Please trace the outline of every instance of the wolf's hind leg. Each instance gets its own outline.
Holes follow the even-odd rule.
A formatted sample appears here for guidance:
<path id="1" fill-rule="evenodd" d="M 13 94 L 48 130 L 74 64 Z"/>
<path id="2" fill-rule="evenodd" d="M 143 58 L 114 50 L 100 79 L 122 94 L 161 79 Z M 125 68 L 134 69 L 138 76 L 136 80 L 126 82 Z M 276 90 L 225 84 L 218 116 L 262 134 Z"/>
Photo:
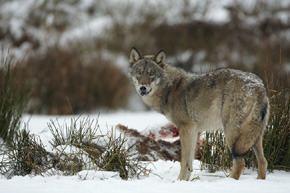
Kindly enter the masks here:
<path id="1" fill-rule="evenodd" d="M 192 164 L 194 156 L 195 151 L 195 147 L 197 138 L 197 131 L 192 127 L 181 127 L 179 130 L 181 146 L 181 160 L 180 165 L 181 163 L 181 168 L 178 179 L 181 180 L 189 180 L 192 170 Z"/>
<path id="2" fill-rule="evenodd" d="M 267 161 L 264 156 L 262 143 L 263 139 L 262 135 L 258 140 L 256 144 L 253 147 L 253 149 L 255 153 L 257 159 L 258 165 L 258 174 L 257 179 L 264 179 L 266 178 L 267 162 Z"/>

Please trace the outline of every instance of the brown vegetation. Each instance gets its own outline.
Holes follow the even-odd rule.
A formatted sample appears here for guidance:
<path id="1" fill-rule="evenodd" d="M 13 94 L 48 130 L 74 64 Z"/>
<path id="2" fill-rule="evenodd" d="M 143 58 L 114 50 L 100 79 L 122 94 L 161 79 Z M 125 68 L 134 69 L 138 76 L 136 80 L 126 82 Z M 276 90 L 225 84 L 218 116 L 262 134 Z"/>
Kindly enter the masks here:
<path id="1" fill-rule="evenodd" d="M 56 46 L 47 49 L 47 51 L 43 54 L 29 57 L 20 67 L 25 75 L 22 79 L 28 81 L 32 89 L 32 98 L 30 108 L 30 112 L 50 114 L 70 114 L 93 110 L 97 108 L 104 108 L 115 109 L 126 106 L 129 92 L 129 85 L 126 75 L 111 62 L 103 59 L 102 57 L 97 56 L 89 60 L 84 60 L 77 49 L 62 49 Z"/>

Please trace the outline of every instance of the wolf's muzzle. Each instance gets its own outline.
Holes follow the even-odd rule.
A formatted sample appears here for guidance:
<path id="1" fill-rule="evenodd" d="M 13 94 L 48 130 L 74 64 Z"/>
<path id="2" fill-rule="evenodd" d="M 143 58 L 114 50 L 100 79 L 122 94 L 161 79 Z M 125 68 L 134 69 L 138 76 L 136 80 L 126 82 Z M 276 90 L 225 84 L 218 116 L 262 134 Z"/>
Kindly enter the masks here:
<path id="1" fill-rule="evenodd" d="M 139 88 L 139 92 L 141 96 L 145 96 L 149 94 L 150 93 L 152 89 L 151 88 L 148 92 L 148 90 L 146 86 L 147 85 L 141 85 Z"/>

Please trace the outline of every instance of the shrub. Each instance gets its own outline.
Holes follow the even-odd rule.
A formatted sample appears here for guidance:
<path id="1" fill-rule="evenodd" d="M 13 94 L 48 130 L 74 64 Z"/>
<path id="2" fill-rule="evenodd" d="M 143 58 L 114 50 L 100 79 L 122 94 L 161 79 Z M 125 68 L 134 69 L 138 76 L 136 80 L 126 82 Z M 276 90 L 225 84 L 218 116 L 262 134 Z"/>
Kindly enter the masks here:
<path id="1" fill-rule="evenodd" d="M 28 81 L 30 86 L 32 89 L 32 97 L 31 104 L 29 111 L 32 112 L 50 114 L 68 114 L 81 113 L 85 111 L 91 111 L 97 108 L 112 109 L 122 108 L 126 106 L 129 93 L 129 84 L 126 75 L 111 62 L 97 55 L 89 59 L 84 57 L 77 49 L 62 49 L 57 46 L 48 48 L 44 54 L 30 56 L 21 68 L 24 71 L 29 75 L 23 78 Z"/>
<path id="2" fill-rule="evenodd" d="M 8 51 L 2 50 L 0 61 L 0 121 L 0 137 L 6 142 L 10 142 L 13 138 L 15 133 L 19 129 L 23 112 L 25 111 L 29 100 L 30 94 L 30 90 L 27 85 L 25 81 L 19 79 L 20 74 L 24 73 L 14 67 L 15 65 L 19 65 L 12 54 Z"/>

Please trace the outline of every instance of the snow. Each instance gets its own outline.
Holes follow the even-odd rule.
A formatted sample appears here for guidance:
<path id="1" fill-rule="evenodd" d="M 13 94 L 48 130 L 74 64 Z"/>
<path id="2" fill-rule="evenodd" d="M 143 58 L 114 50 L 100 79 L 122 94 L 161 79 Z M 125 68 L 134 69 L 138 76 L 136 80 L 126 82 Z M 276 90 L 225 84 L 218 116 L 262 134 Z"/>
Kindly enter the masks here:
<path id="1" fill-rule="evenodd" d="M 61 193 L 65 192 L 76 193 L 84 192 L 88 193 L 93 192 L 102 192 L 106 193 L 115 192 L 121 193 L 140 192 L 156 192 L 160 193 L 164 192 L 168 193 L 173 192 L 208 192 L 225 193 L 230 192 L 243 193 L 247 192 L 280 193 L 284 193 L 289 192 L 290 186 L 290 173 L 282 171 L 276 171 L 267 174 L 267 180 L 256 180 L 257 172 L 246 168 L 239 181 L 226 177 L 227 173 L 226 174 L 220 171 L 215 173 L 208 173 L 204 170 L 200 171 L 200 162 L 195 159 L 193 167 L 194 169 L 191 177 L 192 181 L 176 181 L 180 167 L 179 162 L 173 162 L 160 160 L 156 162 L 144 163 L 142 164 L 148 164 L 147 168 L 152 170 L 152 173 L 147 176 L 142 176 L 138 179 L 122 180 L 116 172 L 109 172 L 89 170 L 84 170 L 73 176 L 48 175 L 40 176 L 23 176 L 25 177 L 16 176 L 8 180 L 4 177 L 0 175 L 0 181 L 1 193 L 27 193 L 39 192 L 48 193 Z M 157 127 L 168 123 L 164 116 L 154 112 L 130 112 L 121 111 L 114 113 L 107 113 L 84 115 L 80 117 L 90 117 L 90 119 L 98 119 L 100 130 L 106 131 L 110 127 L 120 124 L 142 131 L 153 127 Z M 70 116 L 64 116 L 56 117 L 54 116 L 24 115 L 24 122 L 29 121 L 28 126 L 31 132 L 40 136 L 43 141 L 47 144 L 51 137 L 47 124 L 50 120 L 57 120 L 61 125 L 65 123 L 69 124 L 72 118 L 76 118 L 80 115 Z"/>
<path id="2" fill-rule="evenodd" d="M 210 191 L 227 193 L 228 192 L 245 193 L 243 192 L 284 193 L 289 191 L 290 186 L 289 181 L 290 177 L 289 173 L 277 171 L 268 175 L 265 181 L 255 179 L 255 175 L 250 170 L 248 175 L 243 175 L 239 181 L 224 177 L 223 173 L 213 174 L 207 174 L 204 172 L 194 171 L 194 176 L 201 178 L 196 180 L 187 182 L 175 180 L 178 174 L 179 164 L 167 161 L 158 161 L 154 163 L 154 172 L 158 175 L 151 175 L 143 179 L 136 179 L 125 181 L 120 179 L 117 173 L 109 172 L 82 171 L 76 176 L 69 177 L 63 176 L 57 176 L 43 177 L 39 176 L 33 177 L 28 176 L 22 177 L 14 177 L 12 180 L 0 179 L 1 192 L 6 193 L 14 192 L 29 193 L 37 192 L 58 193 L 68 192 L 72 193 L 87 192 L 85 193 L 102 191 L 106 193 L 115 192 L 124 193 L 122 192 L 131 193 L 142 192 L 146 193 L 151 192 L 165 193 L 174 192 L 196 192 L 210 192 Z M 199 165 L 196 161 L 194 165 Z"/>

